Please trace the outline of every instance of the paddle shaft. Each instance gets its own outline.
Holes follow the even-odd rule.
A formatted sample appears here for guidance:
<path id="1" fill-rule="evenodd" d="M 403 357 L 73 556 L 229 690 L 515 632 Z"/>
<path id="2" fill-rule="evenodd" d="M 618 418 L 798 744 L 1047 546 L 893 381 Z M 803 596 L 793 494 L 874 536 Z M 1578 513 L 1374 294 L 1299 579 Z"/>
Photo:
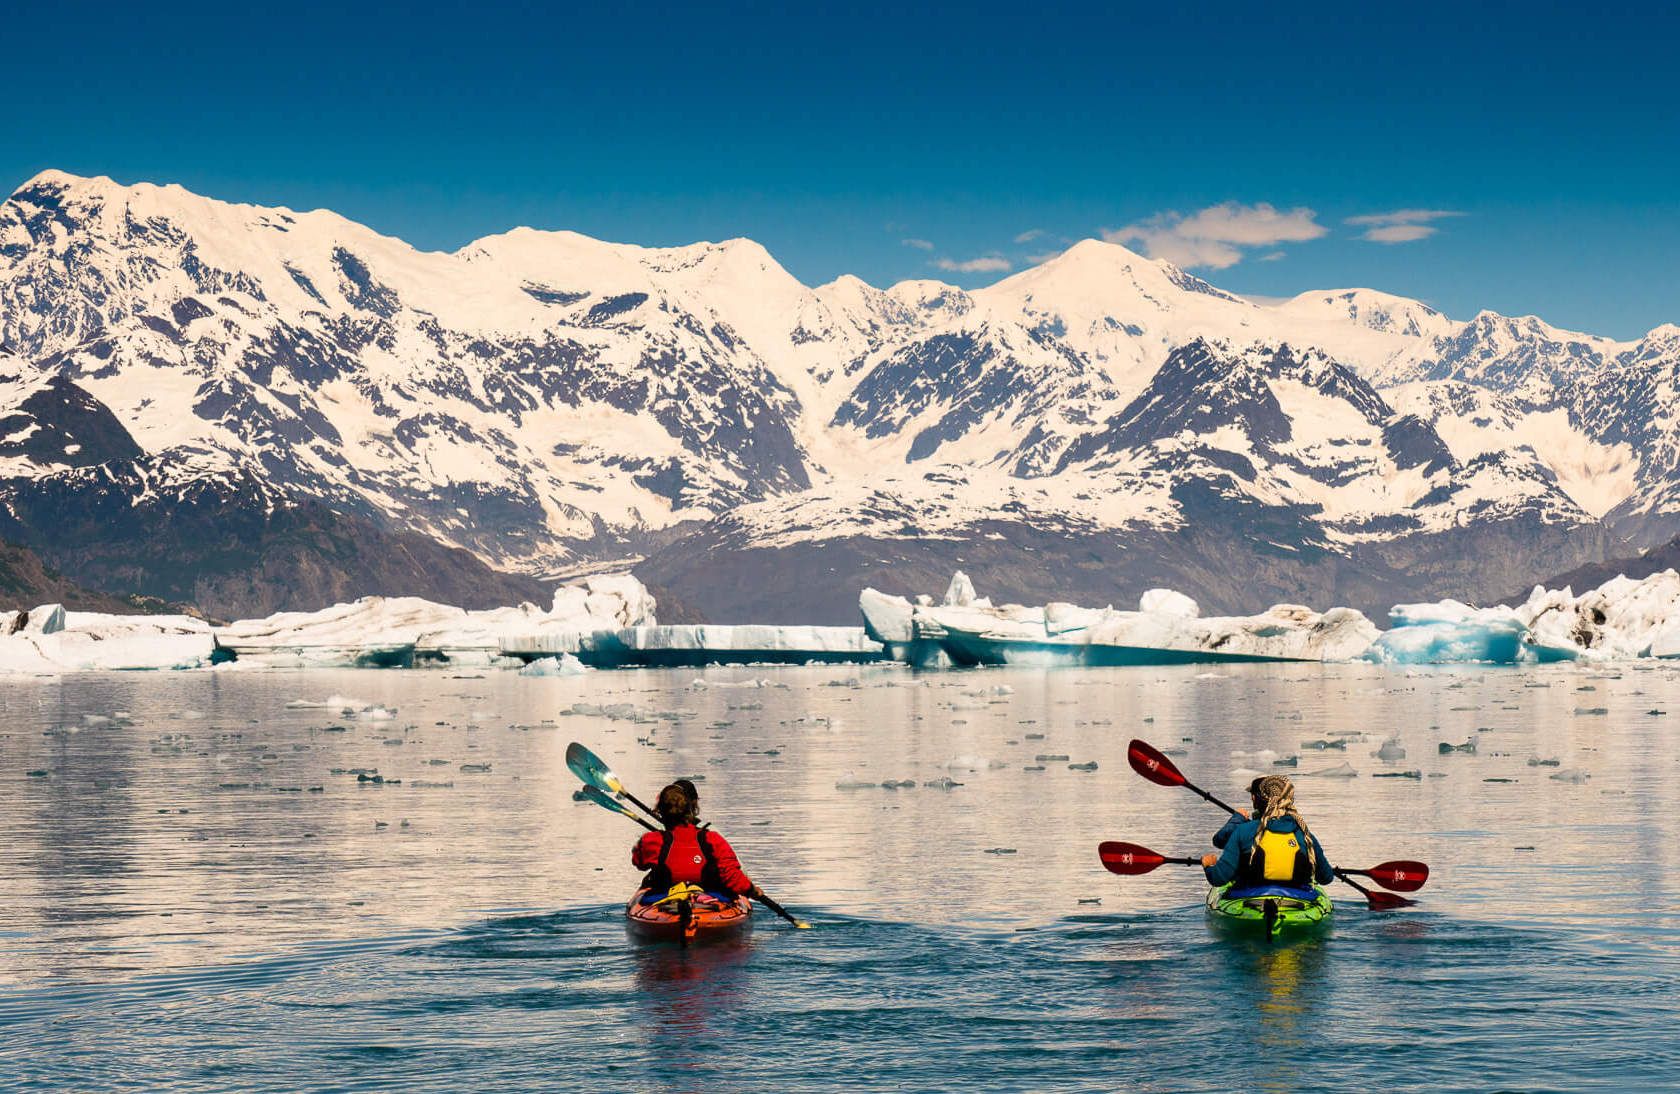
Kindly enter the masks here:
<path id="1" fill-rule="evenodd" d="M 1205 791 L 1186 780 L 1181 785 L 1185 788 L 1197 794 L 1208 802 L 1221 808 L 1233 816 L 1239 815 L 1239 811 Z"/>
<path id="2" fill-rule="evenodd" d="M 777 902 L 759 890 L 757 894 L 756 899 L 770 909 L 774 913 L 800 929 L 806 929 L 809 925 L 795 917 Z"/>

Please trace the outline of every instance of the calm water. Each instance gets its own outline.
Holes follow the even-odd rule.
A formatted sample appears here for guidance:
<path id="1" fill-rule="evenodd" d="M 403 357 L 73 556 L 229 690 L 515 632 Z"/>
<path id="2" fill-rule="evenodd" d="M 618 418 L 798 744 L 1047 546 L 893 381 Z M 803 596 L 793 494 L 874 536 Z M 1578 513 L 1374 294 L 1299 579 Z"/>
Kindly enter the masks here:
<path id="1" fill-rule="evenodd" d="M 566 679 L 386 672 L 132 674 L 0 682 L 0 1084 L 10 1089 L 935 1090 L 1680 1089 L 1680 749 L 1680 675 L 1669 668 L 1397 671 L 1362 666 L 916 674 L 891 668 L 599 673 Z M 1332 858 L 1344 866 L 1415 856 L 1435 870 L 1420 909 L 1376 916 L 1345 886 L 1329 938 L 1280 948 L 1214 938 L 1204 922 L 1199 872 L 1179 866 L 1120 880 L 1097 864 L 1096 843 L 1125 838 L 1170 854 L 1199 854 L 1223 815 L 1190 793 L 1154 787 L 1129 772 L 1123 750 L 1134 734 L 1175 752 L 1188 776 L 1230 801 L 1274 756 L 1299 755 L 1299 801 Z M 572 799 L 563 750 L 573 738 L 594 747 L 643 798 L 676 775 L 701 776 L 702 807 L 764 888 L 817 923 L 797 934 L 764 912 L 746 942 L 687 951 L 628 942 L 618 906 L 633 887 L 631 822 Z M 1362 732 L 1343 750 L 1304 750 L 1302 744 Z M 1393 763 L 1372 755 L 1392 735 L 1408 753 Z M 1346 763 L 1358 777 L 1304 777 Z M 385 710 L 345 718 L 344 701 Z M 1476 754 L 1437 752 L 1474 738 Z M 358 782 L 356 768 L 402 783 Z M 1438 778 L 1373 778 L 1403 769 Z"/>

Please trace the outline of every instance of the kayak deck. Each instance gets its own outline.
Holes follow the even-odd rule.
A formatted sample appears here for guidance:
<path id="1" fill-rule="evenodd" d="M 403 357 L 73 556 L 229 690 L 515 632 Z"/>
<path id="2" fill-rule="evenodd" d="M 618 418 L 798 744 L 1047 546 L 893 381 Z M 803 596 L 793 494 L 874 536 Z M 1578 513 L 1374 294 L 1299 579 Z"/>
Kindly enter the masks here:
<path id="1" fill-rule="evenodd" d="M 1333 903 L 1328 893 L 1318 885 L 1309 891 L 1277 887 L 1237 890 L 1230 884 L 1210 889 L 1206 902 L 1210 923 L 1274 937 L 1303 934 L 1329 926 L 1333 913 Z"/>
<path id="2" fill-rule="evenodd" d="M 678 899 L 666 899 L 656 903 L 643 902 L 652 890 L 640 889 L 632 896 L 626 906 L 627 923 L 632 932 L 643 938 L 672 940 L 687 943 L 715 938 L 735 937 L 751 925 L 752 903 L 744 897 L 724 900 L 707 893 L 698 893 Z"/>

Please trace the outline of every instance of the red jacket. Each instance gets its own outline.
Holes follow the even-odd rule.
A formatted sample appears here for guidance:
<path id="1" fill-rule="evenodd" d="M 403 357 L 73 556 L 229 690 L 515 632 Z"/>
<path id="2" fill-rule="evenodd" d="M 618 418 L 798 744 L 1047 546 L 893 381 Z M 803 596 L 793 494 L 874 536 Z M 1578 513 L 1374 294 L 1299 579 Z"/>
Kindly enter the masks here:
<path id="1" fill-rule="evenodd" d="M 678 883 L 696 884 L 711 890 L 719 889 L 737 894 L 745 894 L 755 887 L 741 868 L 735 852 L 721 835 L 708 829 L 704 831 L 705 848 L 701 846 L 702 830 L 691 824 L 684 824 L 663 832 L 646 832 L 631 850 L 631 861 L 636 868 L 652 871 L 648 884 L 654 888 L 665 888 Z M 664 863 L 670 877 L 658 876 L 661 853 L 668 836 L 671 842 Z"/>

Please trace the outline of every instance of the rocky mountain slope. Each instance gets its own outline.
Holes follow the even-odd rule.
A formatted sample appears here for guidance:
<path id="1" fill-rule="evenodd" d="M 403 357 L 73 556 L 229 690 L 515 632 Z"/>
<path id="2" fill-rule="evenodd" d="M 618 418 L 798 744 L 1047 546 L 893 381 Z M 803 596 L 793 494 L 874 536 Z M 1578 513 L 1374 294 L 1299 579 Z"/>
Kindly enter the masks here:
<path id="1" fill-rule="evenodd" d="M 668 603 L 712 620 L 849 621 L 859 584 L 910 592 L 960 564 L 1004 597 L 1123 601 L 1151 583 L 1180 586 L 1215 610 L 1250 611 L 1282 598 L 1380 607 L 1404 597 L 1501 594 L 1536 575 L 1600 560 L 1680 531 L 1680 438 L 1670 420 L 1680 329 L 1667 326 L 1629 344 L 1485 313 L 1461 324 L 1418 302 L 1363 289 L 1311 292 L 1274 306 L 1245 301 L 1177 268 L 1095 240 L 975 293 L 924 280 L 878 289 L 850 277 L 808 289 L 750 240 L 648 249 L 520 228 L 447 254 L 422 252 L 332 214 L 224 204 L 182 190 L 45 172 L 0 206 L 0 456 L 0 533 L 99 588 L 195 600 L 217 614 L 253 614 L 378 590 L 479 604 L 540 596 L 540 577 L 632 561 Z"/>

